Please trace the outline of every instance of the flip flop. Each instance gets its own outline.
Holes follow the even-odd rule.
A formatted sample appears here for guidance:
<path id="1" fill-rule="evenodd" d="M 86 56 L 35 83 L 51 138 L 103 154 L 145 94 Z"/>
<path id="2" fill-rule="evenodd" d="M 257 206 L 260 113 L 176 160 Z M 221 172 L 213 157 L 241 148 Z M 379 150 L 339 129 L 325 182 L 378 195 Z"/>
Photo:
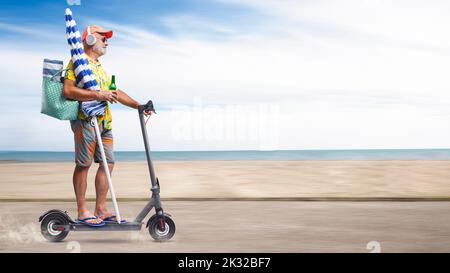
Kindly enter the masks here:
<path id="1" fill-rule="evenodd" d="M 117 222 L 117 219 L 115 215 L 112 215 L 112 216 L 104 218 L 103 221 L 103 222 L 108 223 L 112 223 Z M 121 220 L 121 223 L 126 223 L 127 221 L 125 220 Z"/>
<path id="2" fill-rule="evenodd" d="M 102 222 L 96 224 L 87 222 L 88 220 L 97 219 L 99 218 L 95 216 L 93 217 L 89 217 L 82 219 L 78 219 L 74 220 L 78 223 L 80 223 L 93 227 L 100 227 L 105 225 L 106 223 L 102 221 Z"/>

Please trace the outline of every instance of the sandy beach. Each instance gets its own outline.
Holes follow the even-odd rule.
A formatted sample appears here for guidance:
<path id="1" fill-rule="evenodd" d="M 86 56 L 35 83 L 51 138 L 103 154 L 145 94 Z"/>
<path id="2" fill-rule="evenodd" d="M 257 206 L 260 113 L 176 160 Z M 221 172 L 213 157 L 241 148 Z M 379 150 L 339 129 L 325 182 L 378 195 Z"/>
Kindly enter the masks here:
<path id="1" fill-rule="evenodd" d="M 446 198 L 450 196 L 450 161 L 267 161 L 155 161 L 155 169 L 160 181 L 162 197 L 168 199 L 211 198 L 234 198 L 238 199 L 253 198 Z M 74 199 L 72 184 L 73 162 L 33 163 L 2 162 L 0 166 L 0 200 L 13 199 L 21 200 L 32 199 L 42 200 L 51 199 Z M 113 174 L 113 181 L 118 198 L 147 198 L 149 194 L 149 179 L 146 161 L 140 162 L 117 162 Z M 90 170 L 88 183 L 87 198 L 95 198 L 94 181 L 97 165 L 93 165 Z"/>
<path id="2" fill-rule="evenodd" d="M 448 242 L 449 202 L 394 202 L 400 198 L 417 198 L 423 201 L 444 200 L 450 200 L 450 161 L 255 161 L 155 161 L 155 169 L 161 183 L 161 193 L 164 209 L 172 215 L 177 225 L 177 234 L 166 244 L 157 244 L 149 237 L 146 227 L 137 232 L 105 232 L 99 233 L 71 232 L 65 242 L 56 244 L 45 241 L 40 232 L 39 215 L 52 208 L 66 209 L 73 218 L 76 214 L 72 182 L 73 163 L 28 163 L 6 162 L 0 163 L 0 220 L 0 252 L 70 252 L 74 243 L 80 252 L 310 252 L 371 252 L 374 242 L 381 252 L 449 252 Z M 113 182 L 124 219 L 133 219 L 145 204 L 149 194 L 149 182 L 146 161 L 138 162 L 117 162 L 113 175 Z M 91 200 L 95 197 L 94 180 L 97 165 L 90 170 L 87 195 Z M 390 198 L 394 200 L 383 202 L 347 202 L 352 198 L 361 198 L 365 201 L 370 201 L 379 198 Z M 322 202 L 301 202 L 309 198 L 323 198 Z M 332 198 L 342 198 L 341 202 L 330 202 Z M 225 202 L 213 199 L 238 200 Z M 95 202 L 89 201 L 89 207 L 93 208 Z M 198 199 L 212 199 L 208 201 L 197 202 Z M 278 198 L 287 200 L 272 200 Z"/>

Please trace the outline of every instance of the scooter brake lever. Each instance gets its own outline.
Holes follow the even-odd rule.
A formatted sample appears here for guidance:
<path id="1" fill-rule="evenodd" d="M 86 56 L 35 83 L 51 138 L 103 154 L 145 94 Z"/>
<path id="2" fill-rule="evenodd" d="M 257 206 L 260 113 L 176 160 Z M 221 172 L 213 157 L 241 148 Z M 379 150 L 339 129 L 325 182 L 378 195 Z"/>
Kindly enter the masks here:
<path id="1" fill-rule="evenodd" d="M 150 111 L 156 114 L 156 112 L 154 108 L 153 104 L 151 100 L 149 100 L 146 104 L 142 105 L 139 105 L 138 109 L 140 113 L 143 113 L 145 111 Z"/>

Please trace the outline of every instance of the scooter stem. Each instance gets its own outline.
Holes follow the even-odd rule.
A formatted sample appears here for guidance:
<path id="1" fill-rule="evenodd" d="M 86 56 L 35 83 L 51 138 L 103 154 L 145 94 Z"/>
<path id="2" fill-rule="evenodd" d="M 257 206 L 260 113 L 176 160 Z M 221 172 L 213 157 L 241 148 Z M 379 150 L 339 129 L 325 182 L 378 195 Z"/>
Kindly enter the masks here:
<path id="1" fill-rule="evenodd" d="M 138 109 L 139 116 L 141 128 L 146 154 L 148 168 L 151 180 L 152 188 L 152 189 L 157 186 L 157 182 L 154 169 L 153 167 L 152 160 L 150 152 L 150 147 L 148 141 L 148 136 L 147 131 L 145 126 L 144 115 L 143 111 L 144 112 L 146 105 L 140 105 Z M 148 102 L 151 103 L 151 101 Z"/>
<path id="2" fill-rule="evenodd" d="M 94 116 L 92 119 L 94 126 L 97 138 L 97 141 L 100 149 L 104 171 L 106 174 L 107 179 L 109 186 L 111 196 L 115 212 L 117 222 L 118 222 L 119 225 L 121 222 L 121 218 L 115 194 L 113 187 L 112 181 L 107 162 L 105 154 L 104 148 L 101 137 L 97 120 L 98 119 Z"/>

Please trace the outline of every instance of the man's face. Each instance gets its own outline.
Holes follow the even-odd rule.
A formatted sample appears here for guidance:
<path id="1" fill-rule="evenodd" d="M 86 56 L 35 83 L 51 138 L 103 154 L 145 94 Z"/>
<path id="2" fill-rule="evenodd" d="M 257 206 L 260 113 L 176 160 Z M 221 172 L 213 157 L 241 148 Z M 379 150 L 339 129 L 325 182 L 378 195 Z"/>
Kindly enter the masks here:
<path id="1" fill-rule="evenodd" d="M 100 57 L 101 56 L 105 55 L 107 50 L 108 44 L 107 38 L 104 36 L 98 33 L 94 33 L 97 39 L 96 38 L 96 42 L 93 46 L 93 51 L 97 53 Z"/>

